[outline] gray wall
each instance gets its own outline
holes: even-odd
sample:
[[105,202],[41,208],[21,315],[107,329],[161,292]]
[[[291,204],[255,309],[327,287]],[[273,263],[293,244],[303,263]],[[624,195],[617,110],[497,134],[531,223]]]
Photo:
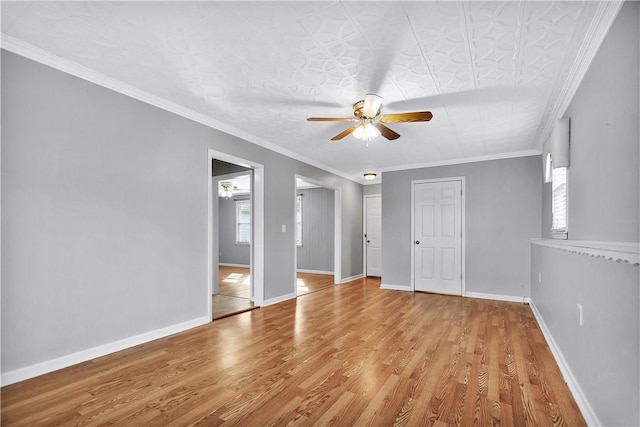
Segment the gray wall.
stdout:
[[[622,20],[612,30],[602,46],[564,116],[571,119],[570,154],[570,165],[568,178],[569,240],[640,241],[640,236],[638,174],[640,167],[640,132],[638,124],[640,115],[638,100],[639,87],[638,42],[638,3],[632,2],[624,6],[618,19]],[[545,184],[542,232],[544,237],[550,236],[551,222],[551,209],[550,184]]]
[[381,185],[382,184],[378,183],[376,184],[372,184],[364,185],[363,188],[363,195],[377,195],[381,194]]
[[236,204],[235,200],[249,199],[249,196],[243,197],[240,196],[228,199],[218,197],[219,203],[219,262],[222,263],[250,266],[250,257],[251,245],[245,244],[236,244]]
[[[293,241],[295,173],[342,189],[342,277],[362,274],[362,185],[311,166],[19,56],[2,51],[2,307],[2,373],[207,316],[207,200],[208,148],[264,164],[265,206],[265,300],[290,295],[295,289],[294,245]],[[286,224],[287,232],[281,233],[281,225]]]
[[323,188],[311,188],[313,189],[298,190],[296,194],[302,194],[303,202],[302,238],[303,245],[297,248],[297,268],[303,270],[310,270],[328,272],[334,271],[334,191]]
[[383,284],[409,287],[411,276],[411,180],[466,176],[466,291],[471,292],[512,296],[529,296],[529,242],[532,237],[539,237],[542,170],[540,156],[525,157],[383,173],[382,188],[382,258]]
[[[640,281],[639,267],[533,245],[531,273],[532,300],[600,421],[604,425],[640,425],[638,406],[640,399],[640,338],[638,285]],[[571,160],[568,178],[569,214],[569,239],[596,241],[639,241],[639,195],[640,191],[639,156],[640,4],[628,1],[624,6],[566,112],[565,116],[571,118]],[[541,184],[544,193],[542,233],[548,235],[551,221],[550,186]],[[577,303],[582,304],[585,322],[581,328],[577,320]],[[542,283],[538,283],[538,272],[542,273]]]
[[[560,349],[567,363],[602,425],[640,426],[638,413],[640,348],[638,318],[638,306],[640,308],[638,267],[585,255],[579,255],[532,244],[532,300]],[[577,306],[578,302],[583,308],[583,326],[579,326]],[[538,272],[542,277],[542,282],[538,284]]]

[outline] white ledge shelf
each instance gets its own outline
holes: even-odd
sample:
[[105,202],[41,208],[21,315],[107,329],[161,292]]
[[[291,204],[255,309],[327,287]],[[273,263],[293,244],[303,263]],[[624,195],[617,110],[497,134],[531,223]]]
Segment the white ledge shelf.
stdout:
[[614,242],[592,241],[566,240],[544,239],[531,239],[531,243],[537,245],[556,249],[581,255],[587,255],[598,258],[603,258],[617,262],[626,262],[632,265],[636,266],[640,265],[640,243],[632,242]]

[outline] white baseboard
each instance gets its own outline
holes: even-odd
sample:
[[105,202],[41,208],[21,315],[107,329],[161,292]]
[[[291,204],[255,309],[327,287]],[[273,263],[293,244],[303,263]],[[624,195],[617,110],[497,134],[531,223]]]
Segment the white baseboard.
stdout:
[[464,297],[483,299],[502,301],[512,302],[529,303],[531,298],[522,296],[514,296],[498,294],[494,294],[471,292],[466,292]]
[[250,268],[250,265],[239,264],[227,263],[218,263],[219,266],[235,267],[242,268]]
[[383,289],[391,290],[406,291],[412,291],[412,290],[409,286],[405,286],[389,284],[381,283],[380,288]]
[[341,279],[340,284],[342,284],[355,280],[359,279],[364,278],[364,276],[363,274],[359,274],[357,275]]
[[550,349],[573,396],[588,426],[600,426],[602,425],[572,372],[567,362],[544,321],[534,302],[530,300],[530,306]]
[[100,357],[138,345],[174,334],[206,324],[210,322],[209,318],[205,316],[138,335],[84,350],[33,365],[7,372],[1,375],[0,384],[4,386],[22,381],[80,363]]
[[334,271],[329,271],[313,270],[301,269],[297,269],[297,272],[301,273],[316,274],[329,275],[333,275],[335,274]]
[[273,298],[265,300],[264,301],[262,307],[264,307],[286,301],[291,299],[295,299],[297,297],[297,293],[292,293],[288,294]]

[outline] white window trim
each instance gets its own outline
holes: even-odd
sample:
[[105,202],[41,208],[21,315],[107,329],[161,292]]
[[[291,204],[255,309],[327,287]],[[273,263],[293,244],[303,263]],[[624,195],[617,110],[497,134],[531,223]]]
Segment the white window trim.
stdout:
[[544,183],[551,183],[552,177],[552,162],[551,153],[548,153],[545,160],[544,177]]

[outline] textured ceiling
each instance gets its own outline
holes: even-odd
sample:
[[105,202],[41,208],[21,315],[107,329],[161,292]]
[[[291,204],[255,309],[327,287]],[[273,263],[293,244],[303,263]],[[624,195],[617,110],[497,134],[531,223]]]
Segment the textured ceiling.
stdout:
[[[18,53],[35,50],[108,77],[172,105],[172,109],[249,140],[360,181],[363,171],[385,171],[425,165],[530,154],[539,150],[552,125],[575,90],[577,70],[588,58],[614,18],[603,18],[603,3],[587,2],[195,2],[2,2],[3,47]],[[366,145],[352,136],[335,143],[329,139],[347,127],[348,123],[306,122],[308,116],[352,117],[352,104],[368,93],[376,93],[383,97],[383,113],[430,110],[434,116],[431,122],[388,125],[403,136],[394,142],[380,137]]]

